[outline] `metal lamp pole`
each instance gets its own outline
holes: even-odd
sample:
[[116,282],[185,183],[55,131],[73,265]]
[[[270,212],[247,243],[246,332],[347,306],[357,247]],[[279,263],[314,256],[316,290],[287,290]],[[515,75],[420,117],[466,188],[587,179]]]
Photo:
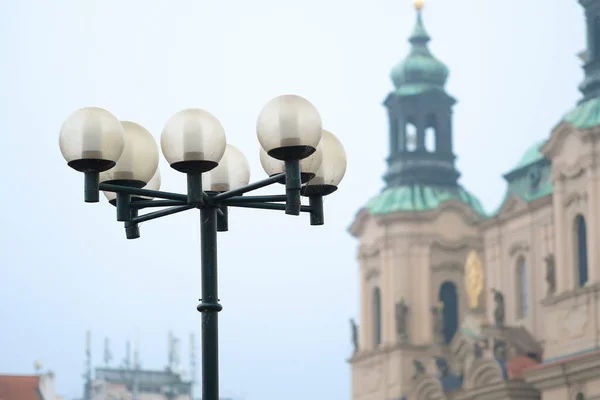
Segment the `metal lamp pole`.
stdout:
[[[217,232],[228,232],[228,207],[238,207],[285,211],[289,215],[309,214],[311,226],[324,224],[323,197],[335,191],[345,172],[346,160],[343,146],[330,132],[322,130],[320,116],[312,104],[298,96],[287,95],[275,98],[263,108],[258,121],[257,134],[266,155],[261,154],[261,162],[269,177],[254,183],[249,183],[249,169],[247,161],[235,147],[225,144],[224,132],[217,119],[203,110],[185,110],[172,117],[163,130],[161,144],[163,153],[174,169],[187,174],[187,194],[159,191],[160,177],[158,170],[158,150],[150,134],[137,124],[120,122],[105,110],[92,108],[76,111],[62,126],[60,138],[61,150],[70,167],[84,173],[84,200],[92,203],[99,202],[99,192],[103,191],[111,204],[116,206],[116,220],[124,223],[127,240],[140,238],[139,224],[151,220],[192,209],[200,209],[201,259],[201,285],[202,297],[197,308],[201,315],[202,400],[219,400],[218,335],[218,314],[222,309],[218,296],[217,253]],[[285,194],[248,196],[247,193],[277,183],[285,184]],[[164,209],[140,215],[138,211],[156,207]],[[309,205],[301,205],[301,195],[309,198]],[[150,150],[153,143],[157,157]]]

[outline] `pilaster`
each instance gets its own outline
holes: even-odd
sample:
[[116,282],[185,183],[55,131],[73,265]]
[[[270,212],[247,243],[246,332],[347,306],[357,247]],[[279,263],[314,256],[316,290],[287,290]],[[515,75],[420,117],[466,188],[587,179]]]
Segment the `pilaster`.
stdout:
[[588,169],[588,182],[587,189],[589,201],[587,202],[588,207],[589,223],[586,224],[587,232],[588,266],[588,277],[590,283],[597,283],[599,279],[600,268],[598,256],[598,249],[595,243],[598,243],[599,235],[599,231],[598,208],[599,206],[597,174],[595,165],[591,165]]
[[571,282],[572,278],[569,273],[571,267],[567,265],[565,243],[568,232],[565,231],[564,200],[564,178],[561,174],[555,173],[553,177],[553,208],[555,231],[555,253],[557,280],[556,284],[557,288],[557,293],[561,293],[572,288]]

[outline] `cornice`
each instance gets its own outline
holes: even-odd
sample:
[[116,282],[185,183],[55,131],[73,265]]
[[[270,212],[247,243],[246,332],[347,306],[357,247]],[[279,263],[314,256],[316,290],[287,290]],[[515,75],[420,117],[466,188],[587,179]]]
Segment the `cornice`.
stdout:
[[588,294],[595,293],[600,291],[600,283],[596,283],[594,284],[590,284],[580,288],[577,288],[562,292],[562,293],[549,296],[542,300],[541,304],[546,307],[552,306],[568,300]]
[[454,273],[461,273],[461,275],[464,271],[464,269],[462,266],[455,263],[446,262],[433,266],[432,265],[432,270],[436,272],[446,271]]
[[424,211],[398,212],[380,216],[377,217],[379,222],[384,225],[394,224],[396,221],[420,223],[432,222],[439,218],[442,215],[450,211],[455,211],[463,218],[468,225],[474,226],[479,224],[483,219],[469,206],[457,200],[449,200],[444,202],[435,209]]
[[600,351],[566,360],[562,362],[550,363],[549,365],[541,364],[526,370],[522,373],[526,380],[540,390],[544,390],[567,385],[571,382],[587,380],[600,377]]
[[552,204],[553,200],[553,195],[551,193],[528,203],[511,193],[505,200],[499,212],[494,216],[486,220],[481,223],[481,228],[485,230],[494,227],[499,226],[514,219],[519,218],[525,215],[530,214],[542,209],[547,206]]
[[484,252],[484,245],[482,240],[479,236],[475,237],[465,237],[454,240],[449,240],[441,235],[435,234],[430,235],[431,247],[433,249],[439,249],[445,251],[454,252],[471,249],[480,252]]
[[361,208],[357,213],[354,220],[351,224],[347,229],[351,236],[358,238],[362,234],[364,227],[370,216],[369,212],[365,208]]
[[486,385],[483,387],[477,387],[458,394],[455,399],[458,400],[478,400],[482,399],[491,400],[520,399],[526,399],[530,398],[539,399],[539,392],[530,384],[522,380],[513,379],[490,385]]
[[419,353],[426,352],[430,351],[430,346],[426,345],[416,345],[409,343],[397,343],[393,344],[389,344],[381,346],[375,349],[365,350],[360,350],[347,359],[347,362],[351,364],[362,362],[366,360],[373,359],[377,358],[378,356],[385,355],[392,353],[399,350],[404,351],[415,353]]

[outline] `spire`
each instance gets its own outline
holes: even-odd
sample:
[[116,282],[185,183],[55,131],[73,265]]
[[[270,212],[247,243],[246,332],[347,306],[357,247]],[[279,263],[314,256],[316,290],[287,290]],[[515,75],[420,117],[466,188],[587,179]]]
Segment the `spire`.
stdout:
[[422,0],[415,1],[416,17],[415,25],[409,39],[411,46],[409,54],[405,59],[393,67],[390,75],[398,94],[403,95],[411,95],[415,92],[421,92],[430,90],[434,88],[443,90],[446,81],[448,76],[448,68],[433,56],[428,47],[428,43],[431,39],[423,23],[422,10],[424,5]]
[[424,6],[424,0],[415,0],[415,8],[417,12],[417,19],[411,35],[409,38],[409,42],[414,46],[417,45],[426,45],[429,40],[431,39],[426,30],[423,23],[422,16],[422,10]]
[[600,97],[600,8],[598,8],[598,1],[589,1],[579,0],[585,10],[586,18],[587,47],[584,54],[580,56],[584,63],[583,67],[585,74],[584,80],[581,84],[579,88],[584,96],[581,102]]

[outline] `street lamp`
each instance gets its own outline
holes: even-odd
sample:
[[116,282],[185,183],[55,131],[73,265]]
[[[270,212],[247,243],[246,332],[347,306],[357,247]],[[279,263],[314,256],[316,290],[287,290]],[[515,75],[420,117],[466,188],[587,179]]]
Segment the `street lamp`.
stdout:
[[[346,171],[346,156],[342,145],[334,135],[322,129],[321,115],[308,100],[296,95],[283,95],[269,101],[259,114],[256,129],[261,148],[260,162],[269,177],[251,184],[248,162],[240,151],[227,143],[224,128],[216,117],[201,109],[188,109],[178,112],[168,120],[161,134],[160,146],[163,154],[172,168],[187,175],[187,194],[160,192],[160,173],[158,169],[158,147],[151,134],[143,127],[133,122],[121,121],[104,109],[93,107],[81,109],[70,115],[61,128],[59,141],[61,152],[70,167],[84,174],[84,202],[99,203],[99,192],[103,191],[110,203],[116,206],[117,221],[124,222],[127,239],[139,238],[139,223],[196,208],[200,210],[201,222],[201,282],[202,298],[196,309],[202,314],[202,400],[219,400],[218,369],[218,312],[222,310],[218,297],[217,272],[217,232],[228,231],[228,207],[242,207],[285,211],[289,215],[298,215],[302,212],[309,213],[311,226],[324,224],[323,198],[336,190]],[[275,183],[285,184],[285,195],[262,195],[248,196],[244,194]],[[165,207],[161,210],[139,215],[138,210],[155,207]],[[301,196],[309,197],[309,206],[301,205]]]

